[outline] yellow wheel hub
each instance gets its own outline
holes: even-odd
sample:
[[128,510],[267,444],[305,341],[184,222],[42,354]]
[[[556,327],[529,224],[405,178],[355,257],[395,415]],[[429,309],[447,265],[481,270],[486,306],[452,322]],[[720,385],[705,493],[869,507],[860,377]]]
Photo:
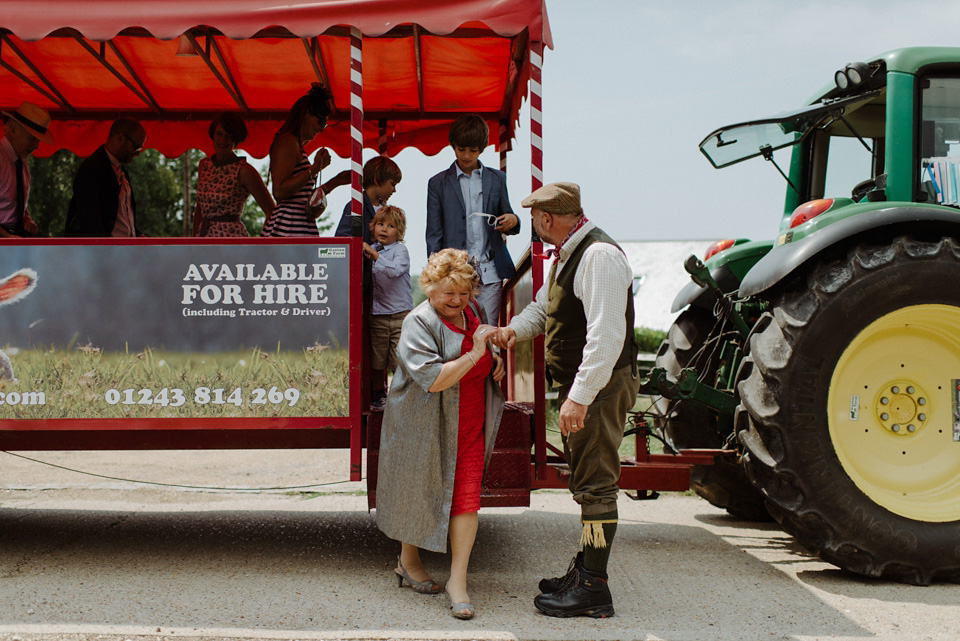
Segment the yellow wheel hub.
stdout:
[[881,391],[876,407],[877,418],[880,424],[895,434],[906,435],[913,434],[926,424],[927,415],[924,409],[927,402],[927,395],[922,389],[908,381],[901,379],[889,385]]
[[877,319],[857,335],[840,357],[831,379],[827,408],[830,437],[843,468],[859,489],[876,503],[901,516],[923,521],[942,522],[960,520],[960,428],[953,428],[960,377],[960,308],[944,305],[918,305],[901,309]]

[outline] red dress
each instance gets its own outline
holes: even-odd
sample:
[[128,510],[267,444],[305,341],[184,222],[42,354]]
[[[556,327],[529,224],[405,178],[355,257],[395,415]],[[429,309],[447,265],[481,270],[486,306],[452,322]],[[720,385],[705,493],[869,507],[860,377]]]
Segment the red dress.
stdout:
[[[480,505],[480,494],[485,454],[483,429],[485,416],[485,379],[491,370],[493,362],[489,349],[459,382],[459,423],[457,457],[451,512],[451,516],[479,511]],[[480,322],[469,307],[466,311],[467,323],[466,331],[444,320],[449,329],[464,336],[460,355],[467,354],[473,347],[472,336]]]

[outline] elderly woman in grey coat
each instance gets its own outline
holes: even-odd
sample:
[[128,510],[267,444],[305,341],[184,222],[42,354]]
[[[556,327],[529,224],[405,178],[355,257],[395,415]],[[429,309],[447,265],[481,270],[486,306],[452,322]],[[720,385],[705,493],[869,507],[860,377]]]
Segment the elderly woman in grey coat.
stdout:
[[446,249],[432,255],[419,280],[427,299],[405,318],[397,350],[398,363],[386,405],[381,432],[376,523],[386,535],[402,543],[396,571],[399,586],[408,585],[421,594],[437,594],[441,588],[422,567],[419,548],[446,553],[446,541],[450,539],[451,563],[446,589],[454,617],[468,619],[475,613],[467,592],[467,567],[477,531],[482,476],[491,453],[503,410],[503,397],[498,382],[504,375],[503,359],[488,350],[487,341],[495,329],[484,323],[484,313],[474,300],[479,278],[463,250]]

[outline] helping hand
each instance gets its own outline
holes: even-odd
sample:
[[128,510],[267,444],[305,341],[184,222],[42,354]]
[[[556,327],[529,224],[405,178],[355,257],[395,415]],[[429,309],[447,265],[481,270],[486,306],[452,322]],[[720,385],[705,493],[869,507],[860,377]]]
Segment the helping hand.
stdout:
[[516,334],[514,330],[508,327],[497,328],[489,337],[490,342],[495,346],[502,349],[512,348],[516,342]]
[[471,355],[471,359],[475,365],[483,356],[487,349],[487,337],[490,335],[491,326],[481,324],[476,329],[473,335],[473,344],[472,349],[467,353]]
[[488,340],[489,341],[492,335],[496,330],[496,328],[488,324],[480,324],[474,332],[473,339],[475,345],[478,342],[483,342],[485,345]]

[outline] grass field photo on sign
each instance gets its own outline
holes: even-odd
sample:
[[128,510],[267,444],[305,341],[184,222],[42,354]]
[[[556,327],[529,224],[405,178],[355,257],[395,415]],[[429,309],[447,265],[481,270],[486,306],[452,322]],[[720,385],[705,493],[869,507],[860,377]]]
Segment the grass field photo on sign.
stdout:
[[96,418],[190,418],[347,416],[348,410],[348,360],[346,351],[317,344],[299,351],[277,351],[269,353],[256,348],[244,351],[211,353],[180,353],[148,348],[138,352],[110,352],[88,345],[65,349],[33,349],[13,350],[17,368],[17,380],[0,379],[0,419]]

